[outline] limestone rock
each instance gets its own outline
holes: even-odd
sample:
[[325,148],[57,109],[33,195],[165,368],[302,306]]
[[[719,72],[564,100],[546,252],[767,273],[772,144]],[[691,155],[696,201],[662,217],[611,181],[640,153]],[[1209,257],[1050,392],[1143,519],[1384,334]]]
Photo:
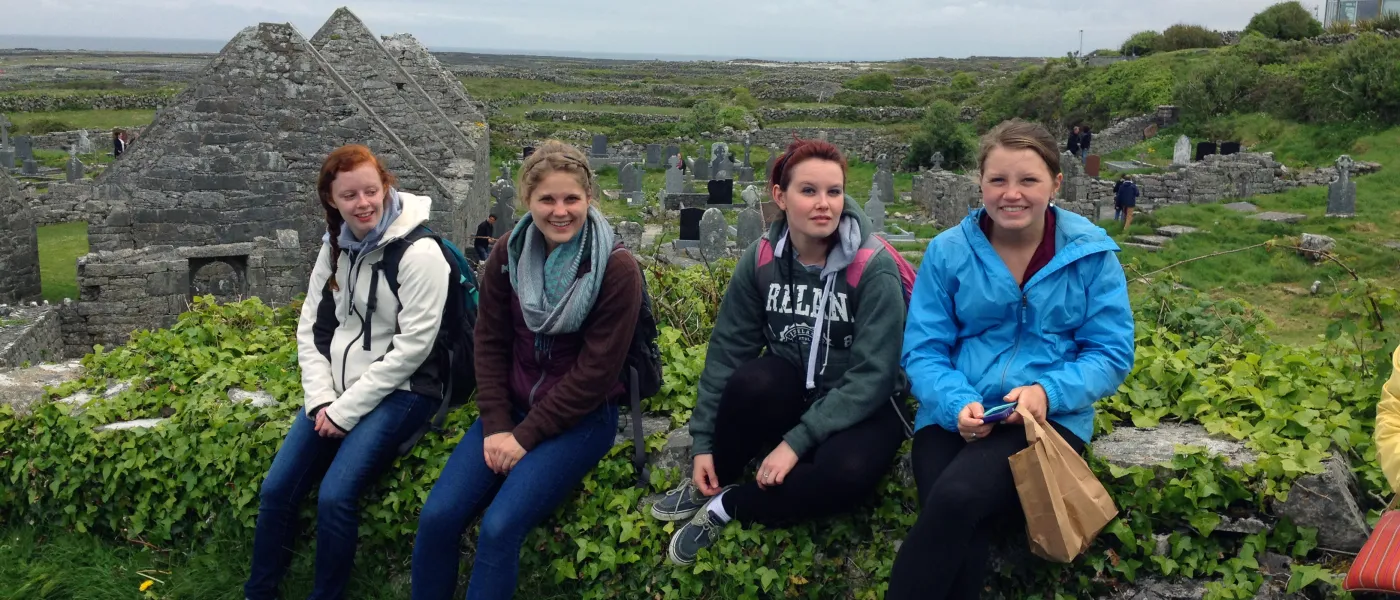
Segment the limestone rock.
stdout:
[[1299,246],[1301,249],[1297,252],[1302,256],[1316,262],[1323,260],[1336,246],[1336,240],[1328,236],[1307,233],[1303,233]]
[[1228,203],[1223,205],[1224,208],[1237,212],[1248,213],[1253,213],[1258,211],[1258,207],[1251,203],[1247,202],[1234,202],[1232,203]]
[[1252,219],[1278,223],[1295,224],[1305,220],[1308,216],[1301,214],[1270,211],[1256,214],[1250,217]]
[[1345,461],[1334,455],[1324,463],[1325,469],[1323,473],[1303,477],[1294,482],[1286,501],[1275,504],[1274,508],[1279,516],[1291,518],[1296,525],[1318,528],[1318,543],[1323,548],[1348,552],[1357,552],[1364,544],[1370,531],[1353,495],[1355,480]]
[[250,392],[239,388],[233,388],[228,390],[227,395],[230,401],[234,403],[240,403],[245,402],[256,408],[277,405],[278,401],[268,393],[261,391]]
[[1172,238],[1199,231],[1197,228],[1181,225],[1170,225],[1157,228],[1155,231],[1157,235]]
[[1118,466],[1153,468],[1172,460],[1177,445],[1189,445],[1205,447],[1212,454],[1223,455],[1229,465],[1241,467],[1256,461],[1258,457],[1240,442],[1211,436],[1199,425],[1191,424],[1161,423],[1156,429],[1119,428],[1110,434],[1093,441],[1093,450],[1096,455]]
[[96,427],[94,431],[98,432],[115,431],[119,431],[135,429],[146,429],[153,428],[168,420],[165,418],[147,418],[109,424]]
[[[649,437],[655,434],[668,432],[670,426],[670,418],[665,416],[653,416],[643,415],[642,422],[644,436]],[[632,420],[630,413],[621,413],[619,417],[617,434],[615,438],[615,446],[631,442],[633,438]]]

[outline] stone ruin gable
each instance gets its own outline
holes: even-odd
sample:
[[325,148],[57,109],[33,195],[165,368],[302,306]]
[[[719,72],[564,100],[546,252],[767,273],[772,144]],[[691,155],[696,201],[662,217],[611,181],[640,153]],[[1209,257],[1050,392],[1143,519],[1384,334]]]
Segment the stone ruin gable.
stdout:
[[[450,197],[435,197],[430,222],[454,240],[465,241],[468,234],[467,209],[477,164],[475,159],[476,147],[434,102],[419,84],[388,52],[368,28],[348,9],[340,7],[309,41],[365,102],[377,117],[385,123],[407,144],[409,149],[450,191]],[[480,212],[482,219],[487,208],[483,203]]]
[[412,78],[466,138],[473,149],[474,171],[470,174],[472,181],[471,189],[467,197],[465,215],[466,235],[473,234],[476,224],[485,219],[490,207],[490,157],[489,126],[481,108],[474,102],[459,80],[449,71],[410,34],[404,33],[381,37],[383,47]]
[[[155,245],[198,246],[246,242],[285,229],[296,230],[302,240],[319,240],[325,230],[324,214],[316,197],[315,182],[325,155],[345,143],[361,143],[371,148],[398,177],[401,190],[449,199],[448,190],[327,63],[323,57],[290,24],[263,24],[242,30],[225,47],[197,80],[159,113],[141,141],[95,181],[94,199],[108,207],[106,218],[89,222],[89,241],[92,252],[142,248]],[[304,243],[304,271],[308,272],[318,246]]]
[[311,244],[301,244],[295,230],[281,230],[249,242],[181,247],[154,245],[140,249],[93,252],[77,260],[77,284],[81,294],[78,302],[63,304],[62,319],[64,355],[77,358],[92,351],[94,343],[110,347],[125,343],[134,330],[169,327],[187,310],[197,287],[201,293],[212,288],[221,302],[257,297],[267,304],[285,304],[304,291],[307,279],[303,245],[319,250],[319,233]]
[[0,303],[11,303],[37,299],[41,292],[38,256],[37,233],[31,212],[17,183],[4,172],[0,170],[0,233],[0,290]]

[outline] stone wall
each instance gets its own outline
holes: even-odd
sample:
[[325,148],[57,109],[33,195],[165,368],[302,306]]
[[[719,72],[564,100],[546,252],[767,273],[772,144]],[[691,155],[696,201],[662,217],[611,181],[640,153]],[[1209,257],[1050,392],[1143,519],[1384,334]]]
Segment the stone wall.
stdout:
[[55,361],[62,357],[64,348],[60,326],[61,320],[58,307],[46,305],[29,307],[0,308],[0,370],[9,369]]
[[[1098,132],[1093,132],[1090,151],[1094,154],[1103,155],[1130,147],[1145,140],[1143,132],[1147,127],[1155,122],[1155,115],[1141,115],[1114,122],[1108,127]],[[1063,147],[1065,139],[1059,140]],[[1067,134],[1060,137],[1067,139]]]
[[[776,145],[780,148],[786,148],[795,135],[803,139],[818,139],[824,134],[827,140],[838,147],[850,157],[855,157],[866,162],[874,162],[881,152],[889,155],[891,164],[897,168],[904,160],[910,145],[894,136],[884,134],[879,128],[835,128],[827,129],[783,127],[779,126],[761,129],[750,132],[752,144],[758,146]],[[725,139],[733,149],[742,150],[742,133]]]
[[636,125],[640,126],[676,123],[680,122],[682,117],[678,115],[665,115],[622,112],[562,110],[552,109],[539,109],[526,112],[524,116],[527,120],[565,122],[584,124],[600,124],[604,125],[619,124]]
[[0,232],[5,232],[0,237],[0,304],[36,299],[41,294],[38,254],[37,233],[32,215],[16,182],[0,169]]
[[49,185],[47,193],[31,195],[26,199],[35,228],[52,224],[95,220],[100,221],[105,218],[106,206],[102,203],[93,201],[93,186],[87,183],[54,183]]
[[[1344,34],[1325,34],[1304,40],[1309,44],[1321,46],[1341,45],[1352,42],[1358,39],[1362,34],[1358,32]],[[1388,39],[1400,38],[1400,31],[1375,31],[1374,33]]]
[[817,108],[765,108],[757,111],[761,120],[766,123],[777,123],[785,121],[820,121],[888,123],[917,121],[923,116],[925,111],[919,108],[830,106]]
[[562,104],[583,104],[621,106],[638,106],[683,107],[689,105],[689,100],[667,96],[618,91],[580,91],[545,94],[537,94],[514,98],[492,100],[489,104],[491,111],[497,111],[510,107],[549,103]]
[[91,94],[68,94],[50,93],[0,96],[0,113],[19,112],[44,112],[68,110],[112,110],[155,109],[170,102],[175,95],[175,90],[163,89],[134,92]]
[[914,176],[912,198],[914,203],[941,228],[951,227],[968,215],[970,210],[981,206],[981,193],[976,178],[947,171],[927,171]]
[[134,330],[168,327],[187,309],[196,291],[213,293],[222,301],[234,301],[256,296],[268,304],[284,304],[305,290],[307,263],[296,230],[279,230],[275,239],[259,237],[250,242],[184,247],[154,245],[140,249],[94,252],[80,258],[77,265],[78,303],[65,304],[62,322],[64,348],[66,356],[81,356],[91,351],[95,343],[110,347],[124,343]]
[[[66,150],[78,142],[80,130],[75,130],[30,136],[35,149],[50,150]],[[113,147],[111,129],[91,129],[86,131],[95,153],[111,154]],[[120,128],[129,132],[129,136],[133,135],[139,138],[144,128],[143,126],[129,126]]]

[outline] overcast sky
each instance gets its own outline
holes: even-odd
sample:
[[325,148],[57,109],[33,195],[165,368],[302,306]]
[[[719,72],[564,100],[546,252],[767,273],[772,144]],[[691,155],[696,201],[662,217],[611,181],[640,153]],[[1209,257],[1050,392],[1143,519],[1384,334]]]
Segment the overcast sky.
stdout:
[[[1133,32],[1185,22],[1222,30],[1241,30],[1253,14],[1277,0],[536,0],[362,0],[347,5],[377,34],[408,32],[433,49],[448,47],[503,50],[814,59],[893,59],[911,57],[1022,56],[1060,56],[1079,48],[1079,30],[1084,29],[1083,51],[1117,46]],[[189,38],[225,41],[244,27],[261,22],[291,22],[309,38],[342,0],[0,0],[0,35],[95,36],[150,38]],[[1322,0],[1303,0],[1309,11]]]

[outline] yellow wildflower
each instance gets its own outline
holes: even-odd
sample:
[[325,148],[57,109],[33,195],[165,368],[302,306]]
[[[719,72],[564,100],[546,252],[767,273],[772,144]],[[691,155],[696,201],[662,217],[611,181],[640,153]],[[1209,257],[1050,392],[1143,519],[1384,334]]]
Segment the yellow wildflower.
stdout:
[[153,584],[154,586],[154,581],[148,579],[141,584],[139,589],[143,592],[148,590]]

